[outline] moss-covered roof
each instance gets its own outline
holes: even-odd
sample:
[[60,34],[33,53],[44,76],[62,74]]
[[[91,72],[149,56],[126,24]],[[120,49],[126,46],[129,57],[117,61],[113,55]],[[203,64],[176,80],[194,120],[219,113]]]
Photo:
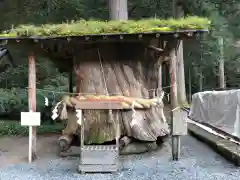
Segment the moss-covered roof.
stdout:
[[169,19],[165,20],[161,19],[147,19],[135,21],[134,20],[122,21],[98,21],[92,20],[88,21],[82,20],[68,23],[56,24],[45,24],[40,26],[30,25],[20,25],[10,30],[7,30],[0,33],[0,38],[6,38],[29,37],[54,37],[75,36],[90,35],[113,34],[120,34],[127,33],[125,34],[148,33],[154,33],[158,32],[161,33],[166,32],[170,32],[197,30],[208,30],[210,26],[211,22],[206,18],[193,16],[180,19]]

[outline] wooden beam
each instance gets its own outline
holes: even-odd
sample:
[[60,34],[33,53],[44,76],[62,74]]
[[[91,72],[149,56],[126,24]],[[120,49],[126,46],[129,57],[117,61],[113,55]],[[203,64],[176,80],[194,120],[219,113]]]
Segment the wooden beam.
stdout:
[[[170,62],[170,68],[171,88],[171,92],[172,116],[172,121],[171,125],[172,133],[172,156],[173,160],[178,160],[180,155],[180,136],[173,132],[173,129],[175,129],[179,122],[177,122],[180,117],[173,117],[178,115],[179,113],[172,112],[174,111],[174,109],[178,108],[178,94],[182,96],[178,91],[179,88],[183,89],[183,85],[185,88],[183,59],[183,53],[182,42],[181,39],[178,47],[178,51],[176,50],[172,52]],[[176,18],[180,17],[182,12],[181,6],[178,5],[178,0],[173,0],[173,17]],[[177,77],[177,73],[178,71],[178,75]],[[185,93],[185,89],[183,90]],[[180,83],[178,82],[181,81]]]
[[220,53],[219,64],[219,85],[221,89],[225,89],[226,85],[225,80],[224,65],[224,51],[223,44],[224,46],[223,39],[224,38],[220,37],[219,40]]
[[[36,66],[35,57],[33,53],[31,54],[30,54],[28,58],[29,64],[28,81],[29,86],[28,91],[28,95],[29,111],[37,112],[36,111]],[[31,129],[29,129],[32,135],[30,141],[32,142],[31,159],[31,160],[35,160],[37,158],[36,153],[36,138],[37,131],[36,127],[28,127]]]
[[150,46],[152,45],[148,46],[149,49],[154,50],[158,52],[163,52],[163,49],[155,47],[156,46]]

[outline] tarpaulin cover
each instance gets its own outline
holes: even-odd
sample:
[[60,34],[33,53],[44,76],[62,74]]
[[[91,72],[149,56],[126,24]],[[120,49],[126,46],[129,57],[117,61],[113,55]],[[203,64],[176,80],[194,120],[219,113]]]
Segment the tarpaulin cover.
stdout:
[[221,129],[222,130],[233,135],[240,137],[240,124],[239,120],[240,100],[240,90],[229,90],[227,91],[210,91],[200,92],[193,95],[192,99],[192,103],[189,115],[190,119],[200,122],[208,123],[209,124]]

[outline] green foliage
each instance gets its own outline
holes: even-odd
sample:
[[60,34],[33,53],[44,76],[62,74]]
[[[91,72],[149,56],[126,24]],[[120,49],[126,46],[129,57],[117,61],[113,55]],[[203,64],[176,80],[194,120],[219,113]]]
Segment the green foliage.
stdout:
[[149,19],[134,21],[135,20],[123,21],[93,21],[95,20],[88,21],[82,20],[74,22],[61,24],[48,24],[40,26],[28,25],[21,25],[8,31],[4,31],[0,36],[14,37],[23,36],[72,36],[81,35],[96,34],[119,33],[129,33],[152,32],[165,32],[172,31],[185,30],[208,29],[211,23],[207,18],[202,18],[193,16],[195,17],[188,17],[176,20],[177,19],[170,19],[166,20],[158,19]]
[[0,89],[0,111],[3,113],[7,113],[9,114],[15,112],[17,110],[21,109],[22,105],[21,99],[19,98],[18,94],[17,94],[10,90],[6,89]]
[[[0,61],[0,68],[4,69],[4,70],[0,72],[0,116],[3,116],[7,118],[15,119],[15,120],[20,118],[20,112],[24,111],[28,111],[28,70],[27,57],[25,54],[21,55],[22,53],[13,48],[9,49],[14,56],[14,60],[18,60],[14,63],[21,63],[16,67],[8,66],[5,70],[4,68],[6,64],[8,64],[6,60]],[[45,58],[37,57],[36,71],[37,71],[36,79],[37,89],[36,97],[37,101],[37,111],[41,112],[44,117],[48,116],[49,119],[51,115],[50,109],[52,105],[53,105],[61,98],[62,94],[56,93],[51,92],[54,91],[63,91],[67,92],[69,83],[66,74],[60,73],[56,67],[55,67],[54,63]],[[45,97],[49,98],[49,107],[45,107]],[[42,89],[46,90],[48,91],[42,91]]]
[[[27,111],[28,111],[28,93],[27,89],[13,88],[11,89],[0,89],[0,114],[3,115],[10,115],[20,117],[20,112]],[[42,112],[44,115],[45,108],[46,110],[45,104],[44,97],[48,97],[48,98],[50,102],[56,101],[59,100],[55,98],[53,94],[46,92],[37,91],[36,97],[37,103],[37,111]]]
[[[14,135],[19,135],[24,136],[28,135],[28,127],[22,126],[21,127],[20,121],[0,121],[0,136],[9,135],[16,136]],[[57,133],[61,133],[62,129],[64,128],[63,124],[59,124],[60,123],[56,124],[52,124],[54,125],[47,124],[41,125],[41,126],[37,128],[37,133],[40,134],[46,134]]]

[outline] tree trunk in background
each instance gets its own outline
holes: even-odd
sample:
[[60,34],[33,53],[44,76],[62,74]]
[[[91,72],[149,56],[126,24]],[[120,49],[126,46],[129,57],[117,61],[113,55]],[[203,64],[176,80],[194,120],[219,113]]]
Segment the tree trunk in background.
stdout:
[[48,17],[52,16],[51,15],[52,5],[52,0],[47,0],[47,9]]
[[[184,61],[183,56],[183,42],[181,39],[177,53],[177,72],[178,76],[177,76],[178,94],[178,99],[180,105],[185,104],[187,103],[185,81]],[[184,17],[184,13],[182,7],[183,6],[177,5],[176,10],[176,16],[177,18],[181,18]]]
[[128,20],[128,7],[127,0],[109,0],[109,15],[111,20]]
[[220,52],[219,65],[219,84],[221,89],[225,89],[225,82],[224,67],[224,63],[223,48],[223,38],[221,37],[220,36],[219,41]]

